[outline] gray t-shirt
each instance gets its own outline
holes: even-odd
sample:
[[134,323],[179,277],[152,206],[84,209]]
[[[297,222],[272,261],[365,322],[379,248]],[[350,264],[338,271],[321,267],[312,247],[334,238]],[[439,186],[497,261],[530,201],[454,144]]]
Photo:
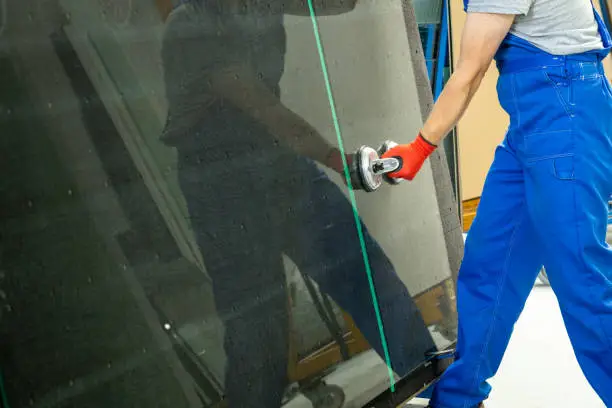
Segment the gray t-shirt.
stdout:
[[590,0],[469,0],[468,12],[482,12],[508,14],[517,14],[517,19],[509,32],[529,42],[539,48],[549,53],[557,55],[565,55],[579,53],[604,48],[599,32]]

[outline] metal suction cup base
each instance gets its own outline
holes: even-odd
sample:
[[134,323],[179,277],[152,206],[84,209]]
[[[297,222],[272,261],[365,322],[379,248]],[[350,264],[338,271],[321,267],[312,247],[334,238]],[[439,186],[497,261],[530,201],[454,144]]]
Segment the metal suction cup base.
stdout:
[[[398,144],[392,141],[388,140],[382,144],[378,150],[379,157],[380,156],[381,156],[388,151],[393,148],[397,146],[398,146]],[[399,184],[404,180],[397,178],[392,178],[385,174],[383,177],[384,181],[388,183],[388,184],[395,185]]]
[[364,190],[368,192],[372,192],[378,189],[382,184],[383,176],[374,174],[372,170],[372,162],[379,159],[379,153],[374,149],[367,146],[361,146],[357,152],[356,157],[356,169],[359,181]]

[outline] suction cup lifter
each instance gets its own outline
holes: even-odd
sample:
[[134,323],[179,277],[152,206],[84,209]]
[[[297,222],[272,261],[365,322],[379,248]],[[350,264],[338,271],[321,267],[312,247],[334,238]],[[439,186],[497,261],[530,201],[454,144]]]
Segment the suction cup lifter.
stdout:
[[402,166],[401,159],[397,158],[381,158],[382,155],[390,149],[398,145],[391,141],[386,141],[376,150],[368,146],[361,146],[354,155],[351,165],[351,180],[354,188],[371,192],[375,191],[381,186],[383,181],[393,185],[399,184],[402,179],[394,179],[389,177],[388,174],[399,170]]

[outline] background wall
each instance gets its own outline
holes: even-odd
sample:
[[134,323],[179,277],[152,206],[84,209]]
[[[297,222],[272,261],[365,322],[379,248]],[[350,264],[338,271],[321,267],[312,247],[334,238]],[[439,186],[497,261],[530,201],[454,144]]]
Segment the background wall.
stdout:
[[[462,200],[467,200],[480,197],[487,172],[492,162],[495,148],[503,139],[509,120],[508,116],[499,105],[496,93],[496,84],[498,77],[497,69],[493,63],[486,75],[480,89],[474,98],[463,119],[459,122],[457,129],[459,152],[459,166]],[[463,0],[450,0],[451,36],[453,60],[455,66],[459,55],[461,35],[465,22],[466,14],[463,10]],[[608,76],[612,75],[612,60],[609,56],[604,62]],[[601,14],[600,0],[594,0],[595,7]]]

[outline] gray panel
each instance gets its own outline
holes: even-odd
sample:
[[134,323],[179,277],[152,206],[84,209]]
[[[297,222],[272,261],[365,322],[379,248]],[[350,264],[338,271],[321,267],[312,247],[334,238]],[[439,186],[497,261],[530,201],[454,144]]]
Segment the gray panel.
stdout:
[[[443,224],[450,267],[455,283],[463,255],[463,247],[462,230],[456,199],[453,195],[453,189],[449,173],[448,164],[445,158],[444,146],[442,144],[430,159],[438,203]],[[433,106],[433,98],[429,84],[427,71],[424,59],[419,57],[423,55],[422,44],[419,38],[417,21],[410,0],[403,0],[407,36],[412,56],[412,64],[420,107],[423,120],[427,118]]]

